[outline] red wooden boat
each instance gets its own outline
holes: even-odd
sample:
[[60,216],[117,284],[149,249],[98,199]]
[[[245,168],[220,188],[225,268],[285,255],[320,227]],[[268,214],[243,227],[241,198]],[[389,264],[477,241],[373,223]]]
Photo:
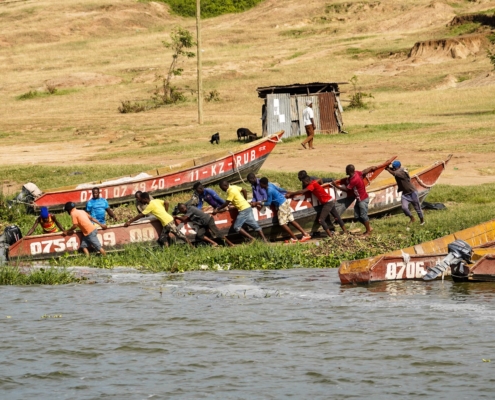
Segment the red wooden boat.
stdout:
[[489,252],[473,264],[464,267],[465,271],[462,275],[457,273],[452,273],[452,279],[456,282],[495,282],[495,248],[491,249],[486,249],[490,251]]
[[193,183],[199,180],[206,185],[211,185],[226,179],[233,182],[243,179],[251,172],[256,173],[279,141],[285,132],[281,131],[275,134],[251,143],[231,152],[227,151],[150,171],[144,172],[145,177],[133,176],[122,177],[103,181],[96,181],[77,185],[45,190],[42,194],[32,200],[32,205],[35,209],[46,205],[51,211],[62,210],[65,202],[73,202],[81,208],[92,196],[92,187],[99,187],[102,197],[106,198],[111,205],[116,205],[134,200],[134,192],[139,191],[148,192],[154,196],[159,196],[192,189]]
[[[432,267],[446,256],[448,252],[447,246],[457,239],[462,239],[475,249],[472,260],[476,261],[482,257],[495,252],[495,220],[492,220],[441,238],[404,249],[378,256],[360,260],[344,261],[339,268],[339,277],[342,284],[370,283],[380,281],[410,280],[421,279],[426,273],[427,268]],[[495,264],[493,271],[495,277]],[[446,273],[450,274],[449,268]]]
[[[33,260],[58,257],[68,252],[78,251],[81,240],[81,232],[76,232],[73,236],[64,236],[60,233],[49,234],[25,237],[12,245],[8,250],[8,256],[10,260],[29,258]],[[157,240],[162,229],[159,221],[153,218],[140,220],[126,228],[122,224],[110,226],[105,230],[98,230],[98,237],[104,248],[117,250],[128,244],[153,241]],[[297,196],[290,201],[295,220],[307,229],[313,226],[317,212],[321,206],[318,201],[311,193],[307,192],[303,195]],[[283,232],[277,222],[276,213],[274,209],[266,207],[260,210],[256,208],[253,209],[255,217],[267,237],[273,240],[283,236]],[[235,241],[241,239],[232,229],[233,222],[237,215],[237,210],[232,208],[213,216],[218,229]],[[394,157],[380,165],[378,169],[365,177],[366,182],[372,182],[395,158]],[[179,225],[180,229],[194,242],[196,234],[192,224]],[[328,184],[324,185],[328,193],[334,194],[333,189]]]
[[[368,216],[376,216],[392,212],[401,208],[401,194],[397,192],[397,185],[394,177],[391,178],[373,182],[367,189],[369,196],[369,207]],[[430,166],[418,169],[410,172],[411,181],[417,190],[421,202],[425,199],[431,189],[436,183],[442,173],[453,155],[449,155],[445,161],[440,161],[435,163]],[[342,214],[343,219],[348,219],[353,218],[353,204]],[[341,207],[339,212],[343,211],[346,193],[339,195],[338,197]]]

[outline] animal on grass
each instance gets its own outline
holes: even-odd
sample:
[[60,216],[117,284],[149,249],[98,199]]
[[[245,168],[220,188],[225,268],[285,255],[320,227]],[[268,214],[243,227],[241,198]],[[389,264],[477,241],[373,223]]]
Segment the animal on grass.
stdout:
[[254,140],[256,140],[252,137],[257,138],[257,133],[255,133],[251,132],[248,128],[239,128],[237,131],[238,140],[240,141],[242,137],[245,140],[250,140],[248,141]]
[[248,136],[248,142],[251,142],[258,139],[258,137],[256,133],[255,134],[249,135]]
[[212,144],[216,143],[218,145],[220,141],[220,136],[218,131],[217,133],[216,133],[211,136],[210,143]]

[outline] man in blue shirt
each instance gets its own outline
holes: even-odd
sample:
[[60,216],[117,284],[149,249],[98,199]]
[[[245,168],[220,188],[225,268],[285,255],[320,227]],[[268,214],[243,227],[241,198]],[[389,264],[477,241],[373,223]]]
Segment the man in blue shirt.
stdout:
[[193,187],[194,191],[193,198],[196,197],[198,201],[197,208],[201,210],[205,201],[214,208],[217,208],[226,202],[212,189],[208,188],[204,188],[204,186],[198,180]]
[[247,175],[247,179],[250,183],[251,184],[253,197],[252,202],[262,202],[266,200],[267,198],[267,193],[265,189],[260,186],[259,182],[260,180],[256,177],[254,173],[250,173]]
[[107,213],[116,221],[117,219],[115,215],[109,205],[106,199],[100,197],[100,188],[96,187],[92,189],[92,198],[87,202],[86,206],[86,210],[94,219],[98,220],[101,224],[106,224],[105,219]]
[[303,242],[307,241],[311,239],[310,235],[306,232],[304,230],[294,219],[290,205],[290,200],[286,199],[282,193],[285,193],[286,191],[270,183],[266,177],[264,177],[259,180],[259,185],[267,192],[267,197],[265,201],[255,202],[254,205],[274,206],[277,210],[277,216],[280,227],[292,238],[285,243],[295,243],[298,241],[288,225],[289,223],[302,233],[302,237],[300,241]]

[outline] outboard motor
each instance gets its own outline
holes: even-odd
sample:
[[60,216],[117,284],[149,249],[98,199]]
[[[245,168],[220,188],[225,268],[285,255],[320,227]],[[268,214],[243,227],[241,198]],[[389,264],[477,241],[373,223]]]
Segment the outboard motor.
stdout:
[[457,270],[459,274],[464,274],[464,263],[471,263],[472,250],[471,246],[463,240],[456,240],[448,245],[448,254],[441,262],[437,263],[434,267],[430,268],[427,274],[423,276],[423,280],[428,281],[432,280],[436,278],[450,267]]
[[34,200],[42,194],[42,191],[33,183],[29,182],[23,186],[21,191],[17,197],[13,200],[8,201],[9,207],[12,207],[13,204],[17,203],[30,205]]
[[0,265],[4,264],[8,259],[8,248],[22,238],[22,234],[19,227],[15,225],[12,225],[5,228],[4,233],[0,237]]
[[7,256],[7,254],[8,246],[5,241],[5,235],[3,234],[1,235],[0,236],[0,266],[6,263],[8,259]]

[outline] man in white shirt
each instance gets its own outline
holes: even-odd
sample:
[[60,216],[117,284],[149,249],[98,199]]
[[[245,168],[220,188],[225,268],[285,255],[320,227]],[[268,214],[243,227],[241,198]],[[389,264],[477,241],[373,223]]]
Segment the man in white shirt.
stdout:
[[308,144],[310,149],[314,149],[313,145],[314,131],[316,128],[314,121],[314,113],[312,107],[312,101],[307,99],[306,104],[307,107],[303,110],[303,121],[307,135],[308,136],[301,144],[305,150],[306,148],[306,144]]

